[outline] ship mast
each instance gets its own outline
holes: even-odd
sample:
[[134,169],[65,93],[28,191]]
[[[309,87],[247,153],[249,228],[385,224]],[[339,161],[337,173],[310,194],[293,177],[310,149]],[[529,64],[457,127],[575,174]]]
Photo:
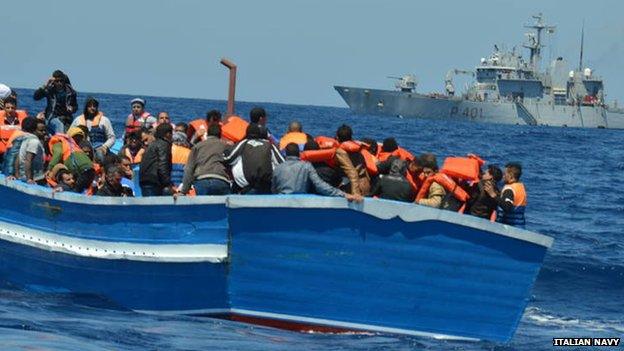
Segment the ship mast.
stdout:
[[553,33],[555,28],[554,26],[548,26],[543,23],[543,16],[541,12],[539,14],[531,16],[535,19],[535,23],[532,25],[525,25],[525,28],[535,29],[536,33],[527,33],[527,35],[529,42],[522,46],[530,50],[530,64],[534,71],[539,71],[541,58],[541,48],[545,46],[542,43],[542,32],[545,28],[548,33]]
[[584,39],[584,19],[583,21],[581,37],[580,50],[579,64],[578,71],[580,72],[582,71],[583,57]]

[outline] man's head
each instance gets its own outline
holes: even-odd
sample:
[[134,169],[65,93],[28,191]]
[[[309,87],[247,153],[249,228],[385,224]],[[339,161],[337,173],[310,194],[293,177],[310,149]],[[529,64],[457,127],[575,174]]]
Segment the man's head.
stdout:
[[166,140],[170,142],[172,141],[173,127],[168,123],[166,124],[159,124],[156,129],[155,136],[156,138]]
[[168,112],[163,111],[158,114],[158,124],[163,124],[163,123],[167,124],[171,123],[171,120],[169,115]]
[[129,134],[128,134],[126,138],[126,147],[130,149],[131,150],[135,151],[141,148],[142,147],[142,143],[141,139],[140,132],[133,132]]
[[132,164],[130,159],[129,157],[124,155],[125,156],[121,156],[121,160],[120,167],[126,178],[131,179],[133,178]]
[[416,157],[412,160],[408,161],[407,168],[409,172],[415,175],[420,173],[423,169],[419,159],[420,158]]
[[214,109],[209,111],[206,114],[206,120],[209,125],[214,123],[218,123],[221,122],[222,118],[222,115],[220,111]]
[[79,144],[85,139],[85,135],[83,129],[76,127],[72,127],[68,129],[67,134],[69,137],[73,138],[76,143]]
[[29,133],[34,134],[37,127],[38,119],[37,119],[33,117],[27,117],[22,121],[21,125],[21,129],[25,132]]
[[352,140],[352,135],[353,133],[351,127],[345,124],[343,124],[337,129],[336,136],[337,139],[340,143]]
[[251,123],[255,124],[266,125],[268,118],[265,110],[261,107],[253,107],[249,114]]
[[52,84],[54,88],[58,91],[61,90],[66,83],[68,79],[64,73],[60,70],[55,70],[52,75]]
[[302,131],[302,126],[300,122],[298,121],[291,121],[288,127],[288,132],[291,133],[297,132],[301,133]]
[[88,97],[85,103],[84,113],[85,117],[93,117],[97,115],[99,111],[99,103],[96,99],[92,97]]
[[298,157],[300,156],[300,152],[299,147],[297,144],[293,143],[290,143],[286,145],[285,150],[285,155],[288,156],[293,156]]
[[254,123],[250,123],[247,128],[246,131],[246,139],[262,139],[262,131],[259,125]]
[[17,100],[10,96],[4,99],[4,111],[6,112],[6,116],[10,116],[14,117],[16,116],[17,104]]
[[435,174],[438,170],[437,159],[435,155],[431,153],[425,153],[420,156],[420,164],[422,167],[422,172],[426,177],[431,176]]
[[146,147],[152,142],[155,140],[153,129],[151,129],[143,128],[140,132],[142,144]]
[[219,138],[221,138],[221,126],[218,124],[210,124],[208,128],[207,135]]
[[131,99],[131,104],[132,114],[137,117],[142,115],[144,112],[146,101],[140,98],[136,98],[132,100]]
[[74,188],[76,182],[75,181],[73,174],[66,169],[62,169],[58,172],[56,180],[57,179],[57,184],[63,184],[69,187],[70,188]]
[[105,179],[107,184],[112,187],[116,188],[121,187],[121,182],[124,175],[124,173],[120,167],[119,165],[114,165],[107,168],[106,169]]
[[187,134],[186,134],[182,132],[177,132],[177,131],[172,133],[172,143],[176,145],[187,147],[190,147],[190,143],[189,143],[187,138]]
[[183,122],[179,122],[181,123],[177,123],[174,130],[176,132],[181,132],[185,134],[187,134],[188,130],[188,124],[187,124]]
[[86,140],[83,140],[80,144],[79,142],[79,146],[81,149],[90,159],[92,162],[94,159],[94,153],[93,148],[90,142]]
[[395,139],[395,138],[390,137],[383,140],[382,149],[383,152],[387,152],[389,153],[394,151],[398,149],[398,145]]
[[47,127],[44,121],[42,121],[37,119],[37,123],[36,127],[35,132],[34,134],[43,142],[46,138],[48,134],[47,131]]
[[503,176],[503,174],[501,170],[498,166],[494,165],[489,165],[486,171],[482,174],[482,179],[487,181],[490,180],[494,181],[496,183],[500,182]]
[[515,162],[511,162],[505,165],[505,171],[503,177],[505,184],[510,184],[519,181],[522,174],[522,167],[520,163]]

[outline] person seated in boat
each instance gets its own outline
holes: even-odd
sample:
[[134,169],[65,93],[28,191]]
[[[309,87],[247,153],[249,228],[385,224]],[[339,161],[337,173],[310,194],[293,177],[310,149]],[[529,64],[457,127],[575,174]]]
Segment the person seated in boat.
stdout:
[[191,136],[190,143],[194,145],[206,139],[207,135],[207,131],[208,127],[212,124],[217,124],[222,125],[222,115],[220,111],[214,109],[207,112],[205,120],[199,119],[195,120],[191,122],[193,135]]
[[141,129],[139,133],[140,133],[141,141],[144,148],[147,148],[151,142],[155,141],[155,133],[154,129],[148,129],[145,128]]
[[145,151],[145,148],[141,139],[141,132],[132,132],[126,136],[125,145],[120,149],[119,156],[128,158],[131,164],[138,164],[141,162],[143,155]]
[[[494,165],[489,165],[486,171],[482,174],[479,182],[472,188],[470,201],[467,204],[466,212],[470,214],[481,218],[490,219],[492,215],[496,210],[497,206],[497,199],[500,193],[500,192],[496,184],[502,180],[502,172],[498,166]],[[490,196],[486,191],[486,184],[493,189],[495,196]]]
[[[437,208],[439,209],[446,194],[446,192],[443,186],[434,181],[431,184],[424,198],[417,200],[417,203],[421,205]],[[420,156],[420,163],[422,167],[422,174],[426,177],[432,177],[438,172],[438,168],[436,156],[430,153],[426,153]]]
[[232,182],[225,163],[224,155],[230,152],[232,147],[226,143],[221,138],[221,126],[217,123],[209,125],[206,139],[193,146],[184,169],[184,176],[180,193],[184,195],[187,195],[193,185],[196,195],[226,195],[231,193],[231,186]]
[[69,192],[75,192],[75,186],[76,182],[73,175],[70,171],[65,168],[62,168],[57,172],[55,177],[57,185],[54,189],[55,192],[62,192],[60,191]]
[[268,116],[265,109],[261,107],[255,107],[250,110],[249,116],[250,120],[250,124],[255,124],[259,126],[262,133],[266,135],[266,139],[272,143],[272,144],[276,144],[275,140],[273,136],[267,126],[268,122]]
[[145,110],[146,103],[144,99],[136,98],[131,101],[131,112],[128,116],[126,120],[125,127],[125,132],[129,133],[143,129],[143,128],[148,129],[152,128],[157,123],[157,119]]
[[373,187],[370,195],[380,197],[378,198],[407,202],[414,202],[415,194],[406,177],[407,171],[407,162],[398,158],[393,158],[391,162],[391,166],[388,174],[380,174],[378,180]]
[[79,116],[72,122],[71,127],[86,126],[88,130],[88,139],[94,148],[96,159],[103,160],[104,156],[107,155],[110,149],[114,145],[116,138],[115,133],[112,125],[110,119],[103,114],[99,109],[99,103],[94,97],[88,97],[85,103],[83,114]]
[[505,170],[503,174],[503,179],[505,184],[499,195],[495,191],[493,184],[489,183],[484,186],[485,190],[492,198],[496,199],[497,205],[497,216],[496,221],[502,223],[519,227],[524,228],[526,223],[525,216],[525,210],[527,202],[527,198],[524,185],[519,181],[522,174],[522,166],[518,163],[512,162],[505,165]]
[[172,141],[173,129],[170,124],[161,124],[156,128],[154,141],[150,142],[141,160],[139,175],[139,180],[142,196],[157,196],[170,195],[176,192],[171,179],[172,163]]
[[165,111],[161,111],[158,115],[156,124],[153,126],[156,127],[160,124],[166,123],[171,124],[171,125],[175,130],[176,124],[172,123],[171,120],[169,113]]
[[177,187],[181,185],[184,174],[184,169],[189,157],[190,151],[190,145],[187,139],[187,134],[179,132],[174,132],[172,136],[172,163],[171,180],[174,186]]
[[185,134],[185,136],[188,132],[188,124],[184,122],[179,122],[181,123],[177,123],[174,128],[174,132],[180,132]]
[[300,154],[299,145],[295,143],[288,143],[284,149],[286,157],[284,162],[276,166],[273,172],[271,189],[274,194],[301,194],[310,193],[313,188],[315,193],[326,196],[344,197],[350,201],[356,201],[360,202],[364,199],[359,195],[348,194],[338,189],[333,187],[321,179],[312,165],[308,162],[300,160]]
[[361,154],[360,149],[353,141],[352,135],[353,133],[350,126],[343,124],[337,129],[336,138],[340,145],[336,150],[334,161],[342,178],[347,180],[340,188],[351,194],[366,196],[370,191],[370,178],[367,171],[364,156]]
[[11,96],[4,99],[4,107],[3,111],[0,111],[0,126],[15,126],[19,127],[22,121],[28,116],[25,110],[17,110],[17,99]]
[[[317,173],[323,181],[334,187],[339,187],[342,181],[342,178],[339,173],[335,168],[331,166],[325,161],[321,161],[317,162],[311,162]],[[309,140],[304,146],[304,151],[311,151],[320,150],[319,144],[314,140]]]
[[133,182],[134,176],[134,172],[132,168],[132,164],[130,159],[126,156],[120,156],[121,161],[119,166],[123,173],[122,183],[122,187],[124,187],[128,195],[135,196],[135,183]]
[[113,165],[106,168],[105,176],[104,181],[102,185],[98,190],[96,194],[98,196],[120,197],[124,196],[128,196],[122,185],[123,172],[117,165]]
[[22,134],[15,139],[11,148],[15,148],[14,151],[16,157],[10,158],[14,163],[15,178],[33,184],[45,185],[45,149],[42,142],[47,134],[46,126],[44,122],[32,117],[26,117],[22,123]]
[[[51,158],[48,164],[48,171],[51,171],[57,164],[66,162],[71,163],[77,162],[76,157],[81,158],[77,153],[85,154],[79,145],[85,139],[85,135],[82,129],[75,127],[71,127],[66,134],[57,134],[51,137],[48,144]],[[84,155],[84,156],[88,161],[88,156]],[[53,179],[55,177],[47,177]]]
[[231,166],[234,181],[234,185],[237,191],[243,194],[271,194],[271,181],[274,168],[284,160],[276,146],[267,139],[266,129],[262,129],[260,125],[255,123],[250,123],[246,130],[246,135],[244,139],[237,143],[230,153],[226,155],[224,161]]
[[305,144],[314,139],[308,134],[303,132],[301,122],[297,121],[290,122],[288,127],[287,132],[280,140],[279,145],[280,150],[284,150],[287,144],[293,142],[299,146],[301,151]]
[[36,90],[33,97],[36,102],[46,97],[47,103],[45,113],[44,112],[46,124],[49,130],[50,134],[63,133],[68,129],[73,119],[73,115],[78,109],[77,99],[77,94],[72,86],[68,76],[60,70],[56,70],[43,86]]

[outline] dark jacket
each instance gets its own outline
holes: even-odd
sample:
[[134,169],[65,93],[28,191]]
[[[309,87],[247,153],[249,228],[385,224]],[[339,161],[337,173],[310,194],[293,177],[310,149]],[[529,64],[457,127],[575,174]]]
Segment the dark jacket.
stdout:
[[230,153],[225,158],[225,162],[231,165],[232,169],[232,174],[236,185],[244,193],[252,189],[260,193],[271,193],[271,181],[274,167],[278,164],[283,162],[284,160],[277,147],[265,139],[244,139],[238,143]]
[[150,143],[143,156],[140,164],[139,179],[140,185],[150,185],[165,188],[172,185],[171,175],[172,165],[172,161],[171,142],[163,139],[157,139]]
[[[496,210],[497,204],[497,199],[490,196],[485,192],[484,187],[484,182],[482,179],[472,190],[470,195],[470,199],[468,205],[468,211],[471,215],[487,219],[489,219],[494,211]],[[495,187],[495,191],[499,194],[499,190]]]
[[207,178],[220,179],[227,182],[231,182],[225,165],[224,154],[229,151],[230,146],[226,144],[219,138],[213,136],[209,136],[204,140],[193,146],[189,155],[187,163],[184,169],[184,176],[182,182],[183,186],[181,192],[185,194],[188,192],[194,180]]
[[55,117],[64,117],[68,122],[67,124],[71,123],[71,118],[74,112],[76,112],[78,107],[76,96],[76,92],[70,84],[64,84],[62,92],[56,91],[53,87],[47,86],[41,87],[34,92],[33,98],[37,101],[42,99],[45,97],[47,100],[47,105],[45,111],[46,122]]
[[371,196],[379,196],[380,198],[399,201],[410,202],[414,202],[415,195],[409,183],[404,175],[407,172],[406,162],[397,158],[391,161],[391,166],[388,174],[383,174],[379,176],[379,178],[371,190]]
[[105,182],[103,186],[97,191],[96,195],[99,196],[119,197],[127,195],[126,194],[122,186],[121,185],[117,186],[112,186],[107,182]]

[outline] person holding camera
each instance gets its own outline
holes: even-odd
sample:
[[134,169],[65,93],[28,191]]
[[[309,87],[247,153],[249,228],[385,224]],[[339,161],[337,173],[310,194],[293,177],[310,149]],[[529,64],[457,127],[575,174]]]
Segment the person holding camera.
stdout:
[[44,113],[46,124],[51,135],[58,133],[64,133],[69,127],[73,119],[73,114],[77,109],[77,104],[76,93],[72,86],[68,77],[61,70],[56,70],[43,86],[38,89],[34,92],[34,100],[39,101],[45,97],[47,100],[47,105]]

